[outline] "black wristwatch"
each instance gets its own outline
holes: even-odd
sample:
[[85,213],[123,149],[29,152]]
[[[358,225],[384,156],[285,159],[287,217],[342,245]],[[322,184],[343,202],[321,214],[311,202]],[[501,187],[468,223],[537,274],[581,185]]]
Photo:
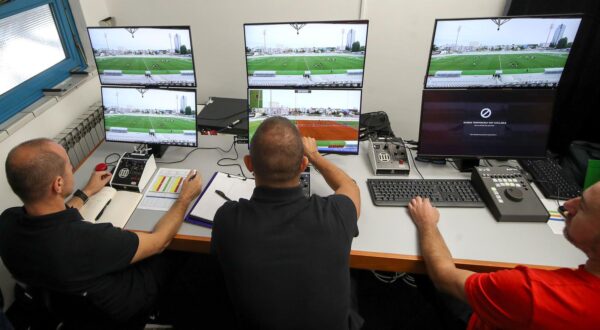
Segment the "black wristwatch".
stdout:
[[88,200],[89,197],[83,191],[79,189],[77,189],[73,194],[74,197],[76,197],[80,198],[83,202],[84,205]]

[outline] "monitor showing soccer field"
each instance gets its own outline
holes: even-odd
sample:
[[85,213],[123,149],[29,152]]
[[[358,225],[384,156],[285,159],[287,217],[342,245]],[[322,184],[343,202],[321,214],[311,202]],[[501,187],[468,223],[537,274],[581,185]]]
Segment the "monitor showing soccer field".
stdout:
[[174,145],[196,147],[197,143],[196,108],[196,94],[194,90],[164,89],[149,89],[118,87],[102,87],[102,99],[104,110],[104,122],[106,141],[115,142],[123,142],[166,145]]
[[304,90],[282,89],[249,89],[248,95],[249,109],[249,140],[251,144],[255,131],[265,119],[274,116],[281,116],[289,119],[296,125],[302,136],[315,138],[319,152],[325,153],[358,154],[359,120],[361,110],[361,90]]
[[307,22],[273,23],[265,24],[244,24],[245,47],[248,83],[249,88],[256,87],[313,87],[362,88],[367,41],[368,20],[361,21]]
[[108,85],[183,87],[196,87],[196,82],[192,49],[190,27],[113,27],[109,28],[97,27],[89,27],[88,31],[95,60],[101,84]]
[[569,16],[548,16],[546,17],[512,17],[461,19],[440,19],[436,20],[428,67],[425,82],[425,88],[553,88],[558,85],[581,22],[581,17]]

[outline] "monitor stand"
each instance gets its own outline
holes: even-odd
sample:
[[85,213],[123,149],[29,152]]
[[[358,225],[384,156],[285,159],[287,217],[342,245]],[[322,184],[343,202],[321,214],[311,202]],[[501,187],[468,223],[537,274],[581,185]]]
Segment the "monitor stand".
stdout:
[[148,149],[148,152],[153,155],[154,155],[155,158],[161,158],[167,149],[168,147],[167,145],[155,144],[149,144],[147,145]]
[[471,172],[475,166],[479,166],[479,164],[480,160],[476,158],[453,158],[453,161],[457,168],[460,172]]

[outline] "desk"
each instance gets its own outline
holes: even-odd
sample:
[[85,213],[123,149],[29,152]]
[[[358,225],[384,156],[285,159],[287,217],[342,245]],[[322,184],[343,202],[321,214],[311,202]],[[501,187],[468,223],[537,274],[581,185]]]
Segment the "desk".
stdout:
[[[587,257],[572,245],[561,235],[554,235],[546,223],[497,223],[487,208],[440,208],[439,228],[457,264],[461,268],[477,271],[489,271],[513,267],[518,264],[525,264],[539,268],[574,267],[585,262]],[[358,224],[360,235],[352,242],[351,267],[356,268],[423,273],[426,269],[419,255],[416,229],[406,208],[377,207],[372,204],[365,179],[374,177],[368,160],[364,153],[367,146],[363,141],[361,147],[362,154],[355,156],[327,155],[328,159],[351,175],[357,182],[361,190],[361,214]],[[222,157],[234,155],[233,151],[225,154],[217,150],[196,150],[184,162],[164,165],[165,167],[198,169],[205,182],[217,170],[238,174],[239,169],[235,167],[218,167],[215,162]],[[211,229],[184,223],[169,247],[173,249],[200,252],[209,252]],[[85,184],[96,163],[103,162],[106,155],[114,152],[121,153],[132,150],[133,145],[103,142],[75,174],[76,182],[81,185]],[[137,231],[151,231],[164,212],[136,210],[126,225],[126,229]],[[449,165],[444,166],[418,162],[419,169],[425,178],[469,178],[469,174],[458,172]],[[199,147],[219,147],[227,149],[232,143],[232,136],[199,136]],[[332,193],[321,175],[311,170],[311,192],[321,195],[328,195]],[[182,159],[192,149],[180,147],[170,147],[160,161],[168,162]],[[249,175],[243,164],[242,157],[249,152],[246,145],[237,145],[240,156],[238,161]],[[542,199],[547,208],[554,210],[557,206],[556,201]],[[409,178],[420,178],[411,159],[411,172]]]

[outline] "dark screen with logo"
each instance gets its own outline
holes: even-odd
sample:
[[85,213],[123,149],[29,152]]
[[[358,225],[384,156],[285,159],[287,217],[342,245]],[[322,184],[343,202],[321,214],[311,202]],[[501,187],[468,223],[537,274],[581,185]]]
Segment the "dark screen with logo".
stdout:
[[423,90],[419,143],[419,156],[450,156],[508,158],[536,158],[545,156],[552,115],[555,90],[532,89],[520,90]]

